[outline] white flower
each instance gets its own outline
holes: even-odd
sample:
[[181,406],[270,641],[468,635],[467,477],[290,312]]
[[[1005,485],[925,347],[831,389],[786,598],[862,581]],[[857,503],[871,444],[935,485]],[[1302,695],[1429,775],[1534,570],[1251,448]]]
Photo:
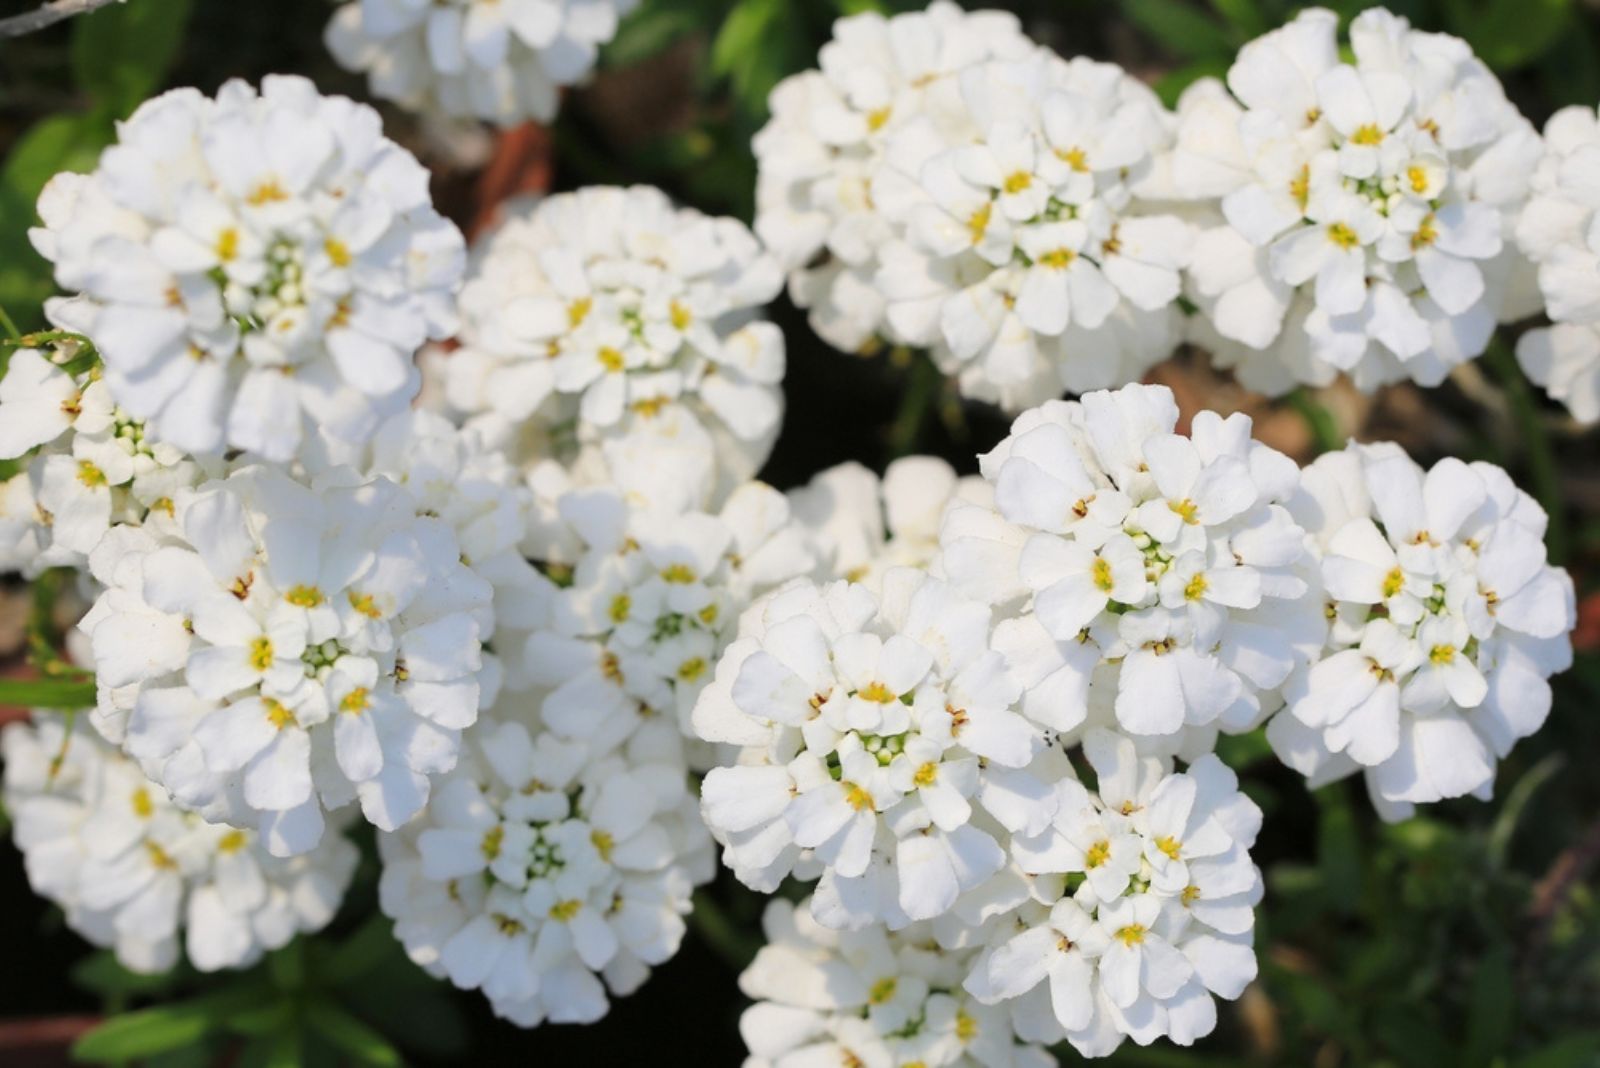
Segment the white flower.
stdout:
[[182,954],[200,971],[247,967],[299,934],[319,931],[333,918],[359,860],[356,848],[340,834],[331,835],[307,855],[282,860],[269,854],[253,832],[213,825],[172,805],[161,786],[146,779],[137,766],[84,727],[71,728],[59,717],[36,712],[34,724],[11,724],[0,737],[5,759],[5,804],[34,889],[61,907],[73,929],[97,945],[111,947],[122,965],[137,972],[166,972]]
[[[579,451],[638,441],[645,450],[659,450],[665,437],[695,437],[689,470],[699,458],[722,494],[761,466],[776,436],[782,413],[783,339],[776,326],[756,319],[758,307],[773,298],[782,282],[777,267],[742,223],[675,207],[656,189],[596,187],[546,198],[536,206],[519,208],[475,248],[471,279],[462,292],[463,347],[443,362],[449,403],[465,414],[483,413],[511,423],[520,435],[543,433],[550,439],[544,453],[569,458]],[[693,481],[680,467],[666,482]]]
[[688,732],[690,711],[735,632],[740,615],[757,595],[814,568],[814,560],[790,519],[785,497],[762,483],[748,483],[736,490],[718,516],[693,511],[676,514],[633,508],[615,491],[600,487],[563,493],[556,505],[563,523],[576,534],[576,545],[543,537],[553,548],[540,554],[543,568],[554,583],[546,607],[519,652],[508,651],[514,688],[540,688],[542,722],[568,738],[623,737],[652,716],[666,715]]
[[627,995],[676,952],[684,934],[692,887],[711,876],[709,842],[694,810],[676,729],[660,719],[638,731],[624,749],[609,752],[510,722],[485,721],[473,729],[459,765],[441,783],[422,817],[379,839],[384,862],[379,901],[410,957],[422,967],[464,989],[481,989],[498,1015],[526,1028],[544,1022],[594,1022],[608,1011],[607,993]]
[[1220,357],[1254,387],[1282,393],[1298,382],[1321,384],[1342,370],[1363,390],[1406,377],[1433,386],[1454,366],[1481,354],[1498,319],[1523,314],[1511,276],[1522,264],[1508,242],[1542,146],[1536,133],[1507,100],[1499,84],[1463,41],[1443,35],[1413,31],[1405,20],[1379,8],[1365,11],[1349,26],[1353,63],[1340,60],[1335,14],[1315,8],[1242,48],[1223,87],[1203,81],[1184,95],[1172,168],[1173,195],[1220,204],[1221,217],[1196,242],[1191,293],[1211,323],[1196,338],[1220,344]]
[[961,981],[977,952],[974,948],[942,945],[930,925],[918,924],[894,933],[876,927],[858,931],[835,931],[819,925],[805,908],[778,897],[768,904],[762,921],[767,942],[739,978],[741,990],[757,1002],[743,1012],[739,1028],[751,1052],[746,1068],[773,1068],[799,1064],[922,1065],[931,1068],[1045,1068],[1054,1062],[1042,1048],[1020,1042],[1004,1009],[984,1005],[961,988]]
[[1588,177],[1600,155],[1600,128],[1594,108],[1570,107],[1558,111],[1545,126],[1544,137],[1546,153],[1531,177],[1531,196],[1517,224],[1516,237],[1523,252],[1537,264],[1539,287],[1555,327],[1531,331],[1518,340],[1517,355],[1528,375],[1568,406],[1581,423],[1600,421],[1600,215],[1595,214],[1599,206]]
[[411,108],[463,118],[481,118],[507,127],[529,119],[547,122],[557,114],[562,88],[582,81],[595,65],[598,49],[615,35],[620,18],[637,6],[638,0],[415,0],[345,0],[326,29],[326,44],[344,67],[367,74],[371,93]]
[[957,502],[991,503],[993,493],[985,481],[971,476],[959,478],[950,465],[934,456],[910,456],[891,461],[881,479],[861,465],[850,461],[819,472],[808,484],[789,492],[790,507],[819,556],[819,579],[841,578],[879,589],[885,571],[895,567],[927,568],[937,555],[940,525],[947,510]]
[[[1177,339],[1180,270],[1188,265],[1193,233],[1184,221],[1156,210],[1170,138],[1168,118],[1153,94],[1116,67],[1079,58],[1068,62],[1041,51],[1023,60],[992,60],[968,69],[959,78],[960,102],[970,115],[971,131],[952,138],[922,121],[899,133],[888,146],[884,167],[910,190],[890,208],[899,229],[881,253],[877,282],[887,301],[885,313],[893,340],[930,348],[941,369],[960,376],[964,393],[1017,410],[1061,393],[1123,384],[1169,354]],[[881,202],[894,182],[881,175],[873,190]]]
[[796,305],[809,310],[812,328],[832,345],[846,351],[875,352],[885,328],[885,299],[874,280],[880,248],[896,233],[886,210],[895,194],[893,176],[882,173],[886,147],[905,130],[929,127],[947,144],[959,143],[976,132],[955,88],[962,71],[990,59],[1020,60],[1036,50],[1011,14],[997,11],[966,12],[946,0],[937,0],[924,11],[893,15],[865,12],[838,20],[818,59],[819,67],[780,81],[769,99],[771,118],[752,142],[758,165],[755,230],[789,274],[789,292]]
[[1093,795],[1070,777],[1057,782],[1061,803],[1051,829],[1031,842],[1019,837],[1012,850],[1030,877],[1030,899],[987,931],[988,946],[965,980],[965,988],[985,1004],[1011,1004],[1020,1016],[1033,1016],[1041,1038],[1052,1041],[1064,1036],[1085,1057],[1109,1055],[1127,1036],[1144,1045],[1163,1035],[1184,1046],[1209,1033],[1216,1023],[1213,995],[1233,999],[1254,978],[1253,907],[1261,898],[1262,879],[1247,854],[1260,824],[1260,811],[1238,791],[1235,775],[1210,754],[1176,774],[1160,760],[1137,757],[1132,739],[1095,730],[1085,737],[1084,751],[1098,778],[1101,790]]
[[411,155],[381,135],[376,111],[340,97],[323,97],[303,78],[274,76],[256,90],[240,81],[226,83],[214,100],[186,88],[152,99],[118,128],[118,138],[91,175],[62,174],[48,185],[38,204],[45,225],[31,232],[35,245],[54,264],[57,283],[80,296],[52,301],[47,311],[57,323],[95,339],[113,401],[147,423],[151,436],[194,454],[244,448],[281,462],[294,457],[307,423],[354,441],[370,435],[381,417],[404,408],[420,383],[411,357],[423,342],[454,330],[453,298],[464,264],[462,237],[430,204],[427,173]]
[[201,480],[201,468],[172,446],[148,439],[143,424],[113,403],[106,383],[99,376],[92,353],[82,353],[77,343],[59,343],[50,354],[34,349],[16,350],[0,383],[0,460],[21,460],[24,468],[0,490],[0,570],[18,570],[29,576],[54,566],[83,567],[112,524],[149,525],[158,532],[171,527],[174,495]]
[[95,574],[108,587],[80,626],[91,637],[101,700],[95,722],[183,805],[213,819],[259,829],[269,850],[285,856],[311,849],[322,836],[325,812],[359,799],[366,818],[385,830],[399,826],[426,805],[430,779],[453,766],[460,734],[478,715],[480,643],[492,633],[489,585],[464,564],[453,530],[385,478],[363,481],[348,474],[308,487],[269,467],[250,467],[178,497],[175,530],[163,541],[137,529],[96,555]]
[[724,859],[747,885],[768,892],[806,856],[823,869],[812,912],[827,926],[857,928],[879,920],[892,928],[941,915],[1002,866],[1001,840],[1011,828],[1039,829],[1051,814],[1048,787],[1027,769],[1044,750],[1044,730],[1013,710],[1021,693],[1002,656],[989,647],[990,611],[942,583],[910,568],[886,573],[878,598],[859,585],[794,583],[770,595],[741,620],[741,630],[694,709],[693,726],[702,739],[744,746],[737,765],[710,770],[703,783],[702,806],[708,825],[725,847]]
[[1135,385],[1086,395],[1080,403],[1052,402],[1017,419],[1011,435],[981,461],[995,489],[996,508],[958,507],[946,515],[941,566],[952,582],[967,593],[1008,609],[994,636],[1024,686],[1023,710],[1057,731],[1075,731],[1089,721],[1093,692],[1110,686],[1118,730],[1147,738],[1250,728],[1276,705],[1266,699],[1320,645],[1322,629],[1304,577],[1302,534],[1283,506],[1295,488],[1296,469],[1289,459],[1251,440],[1249,418],[1200,412],[1193,418],[1190,438],[1173,434],[1178,410],[1165,387]]
[[1317,546],[1330,623],[1322,656],[1296,672],[1284,689],[1287,706],[1268,726],[1268,736],[1283,761],[1320,783],[1363,770],[1374,802],[1385,819],[1403,818],[1414,805],[1467,794],[1488,797],[1497,763],[1518,739],[1538,729],[1550,707],[1548,676],[1570,665],[1575,609],[1571,577],[1546,563],[1543,535],[1547,517],[1497,466],[1444,459],[1426,473],[1395,446],[1353,446],[1323,456],[1305,470],[1293,508]]

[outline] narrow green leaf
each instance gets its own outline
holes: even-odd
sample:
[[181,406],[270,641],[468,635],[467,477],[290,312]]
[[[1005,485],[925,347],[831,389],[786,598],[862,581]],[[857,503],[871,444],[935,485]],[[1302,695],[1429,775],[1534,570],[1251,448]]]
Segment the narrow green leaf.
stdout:
[[1558,751],[1547,755],[1521,776],[1506,797],[1488,835],[1487,853],[1489,862],[1494,868],[1502,868],[1520,818],[1534,794],[1560,770],[1565,762],[1565,756]]
[[1501,943],[1479,960],[1473,977],[1465,1047],[1464,1065],[1487,1068],[1506,1048],[1512,1035],[1517,992],[1513,981],[1511,957],[1507,946]]
[[1121,9],[1133,23],[1175,56],[1186,59],[1230,59],[1236,45],[1229,30],[1197,6],[1180,0],[1126,0]]
[[88,956],[73,967],[71,973],[72,981],[80,987],[103,998],[114,996],[149,995],[169,989],[178,977],[178,969],[155,975],[135,973],[122,966],[110,951],[100,951]]
[[192,0],[139,0],[129,3],[107,6],[79,19],[74,24],[72,46],[73,72],[79,84],[115,115],[125,116],[160,88],[182,41],[192,6]]
[[25,708],[82,709],[94,707],[96,700],[95,684],[92,678],[87,681],[47,679],[0,679],[0,705]]
[[362,1063],[380,1068],[397,1068],[404,1063],[399,1053],[384,1037],[343,1009],[328,1001],[314,1001],[306,1006],[306,1020],[310,1028],[338,1050]]
[[185,1005],[155,1007],[113,1017],[78,1040],[71,1049],[73,1060],[89,1063],[111,1063],[131,1060],[181,1048],[200,1041],[217,1022],[210,1014]]
[[326,986],[336,987],[366,975],[385,961],[392,961],[398,956],[392,921],[380,913],[372,917],[359,929],[335,949],[314,969],[317,979]]

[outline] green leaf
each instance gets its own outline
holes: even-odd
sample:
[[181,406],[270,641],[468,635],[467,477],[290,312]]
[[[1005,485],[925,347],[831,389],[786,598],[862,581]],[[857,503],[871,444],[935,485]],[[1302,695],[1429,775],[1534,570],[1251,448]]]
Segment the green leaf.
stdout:
[[1498,72],[1525,66],[1540,58],[1563,34],[1573,32],[1573,0],[1448,0],[1444,5],[1449,29],[1466,39],[1481,59]]
[[0,705],[24,708],[80,709],[93,707],[96,702],[96,687],[92,678],[87,680],[32,679],[28,680],[0,679]]
[[1317,865],[1323,881],[1322,892],[1326,906],[1335,912],[1350,913],[1358,911],[1363,879],[1363,868],[1360,843],[1349,798],[1340,783],[1319,792],[1316,796],[1322,807],[1319,820]]
[[0,304],[10,309],[24,330],[43,325],[38,306],[52,291],[50,266],[32,247],[26,232],[37,221],[36,202],[46,182],[58,172],[93,170],[100,151],[111,141],[114,130],[108,117],[97,115],[59,115],[44,119],[29,128],[15,144],[0,170]]
[[382,1068],[396,1068],[404,1063],[398,1051],[380,1034],[343,1009],[327,1001],[313,1001],[306,1006],[306,1020],[311,1030],[341,1052],[361,1063]]
[[1516,996],[1510,952],[1504,943],[1496,946],[1478,961],[1472,983],[1465,1049],[1465,1065],[1488,1067],[1500,1052],[1504,1052],[1512,1035]]
[[79,86],[88,91],[102,106],[117,116],[126,116],[161,87],[181,43],[192,6],[192,0],[138,0],[134,2],[107,6],[79,19],[74,24],[72,46],[72,67]]
[[211,1015],[187,1005],[154,1007],[113,1017],[78,1040],[71,1049],[73,1060],[91,1063],[109,1063],[131,1060],[177,1049],[201,1041],[217,1022]]
[[101,951],[88,956],[71,969],[71,980],[82,988],[103,998],[155,994],[170,989],[180,976],[177,968],[155,975],[135,973],[122,966],[110,951]]
[[1507,795],[1488,835],[1487,855],[1490,866],[1502,868],[1521,815],[1538,789],[1557,773],[1565,763],[1565,756],[1558,751],[1547,755],[1522,775]]
[[1131,21],[1173,55],[1189,60],[1216,59],[1230,60],[1236,45],[1228,29],[1195,5],[1179,0],[1127,0],[1121,7]]
[[1593,1068],[1600,1058],[1600,1032],[1587,1032],[1580,1034],[1568,1036],[1513,1061],[1512,1068]]

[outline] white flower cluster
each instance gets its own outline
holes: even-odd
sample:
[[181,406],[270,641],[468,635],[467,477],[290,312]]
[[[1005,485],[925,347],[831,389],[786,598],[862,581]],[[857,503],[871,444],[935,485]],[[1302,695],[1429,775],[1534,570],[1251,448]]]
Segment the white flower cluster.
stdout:
[[1350,23],[1351,62],[1341,58],[1336,14],[1312,8],[1241,49],[1223,87],[1209,80],[1191,88],[1180,106],[1179,142],[1172,164],[1174,192],[1189,198],[1220,198],[1221,220],[1199,237],[1192,269],[1192,294],[1207,316],[1207,342],[1251,387],[1280,393],[1301,382],[1324,384],[1344,371],[1364,390],[1404,378],[1436,386],[1453,366],[1482,354],[1498,320],[1527,314],[1516,293],[1519,261],[1511,238],[1542,144],[1465,41],[1413,30],[1405,19],[1382,9],[1368,9]]
[[995,489],[995,508],[959,507],[946,516],[942,564],[951,581],[974,596],[1019,609],[997,629],[996,644],[1015,663],[1026,692],[1025,710],[1055,731],[1072,732],[1110,708],[1109,725],[1172,751],[1206,751],[1218,728],[1236,732],[1254,726],[1274,707],[1269,696],[1321,642],[1321,607],[1309,596],[1303,532],[1284,506],[1296,490],[1298,469],[1290,459],[1251,439],[1249,417],[1198,412],[1188,437],[1175,433],[1179,410],[1166,387],[1136,386],[1086,395],[1081,402],[1052,402],[1018,417],[1010,436],[979,462]]
[[1018,410],[1061,393],[1122,384],[1169,354],[1179,336],[1180,270],[1188,265],[1192,233],[1187,223],[1161,211],[1172,123],[1151,91],[1112,65],[1058,57],[1021,37],[1013,18],[992,13],[964,15],[951,5],[936,4],[926,12],[887,19],[869,13],[841,20],[821,58],[823,70],[790,78],[773,93],[773,120],[755,141],[760,173],[757,228],[791,271],[790,291],[823,336],[843,348],[860,350],[880,335],[895,343],[927,347],[942,370],[959,377],[964,393]]
[[145,103],[127,120],[91,175],[63,174],[51,180],[38,204],[45,225],[31,232],[36,247],[55,267],[56,281],[78,297],[52,300],[47,310],[56,324],[94,339],[114,402],[145,423],[152,437],[195,455],[245,448],[276,462],[293,458],[309,425],[353,441],[369,436],[382,416],[404,409],[421,384],[411,356],[424,341],[455,329],[454,295],[465,266],[463,238],[430,204],[428,173],[410,154],[382,136],[377,112],[342,97],[324,97],[304,78],[273,76],[257,89],[233,80],[212,100],[191,89],[174,90]]
[[938,556],[940,526],[948,509],[963,501],[984,504],[992,502],[991,488],[980,477],[959,477],[949,464],[933,456],[910,456],[890,462],[881,478],[858,463],[846,462],[818,473],[805,486],[789,491],[790,509],[818,560],[818,581],[836,578],[861,583],[877,592],[887,570],[896,567],[928,568]]
[[592,1023],[608,1012],[607,988],[618,997],[632,992],[679,949],[693,885],[707,881],[715,868],[710,843],[694,808],[676,724],[659,718],[637,730],[621,748],[574,740],[515,721],[485,721],[473,731],[457,768],[442,781],[424,815],[382,838],[381,906],[396,922],[395,933],[415,962],[464,989],[481,989],[498,1015],[527,1028],[543,1022]]
[[926,1068],[1051,1068],[1056,1062],[1040,1046],[1018,1044],[1006,1011],[980,1002],[962,987],[977,949],[941,945],[931,924],[916,924],[895,933],[877,928],[842,933],[819,925],[806,910],[778,897],[768,905],[762,922],[767,942],[739,979],[741,991],[758,1002],[743,1013],[739,1028],[752,1054],[744,1068],[779,1068],[808,1064],[880,1066],[922,1065]]
[[755,230],[789,274],[789,292],[796,305],[809,309],[811,326],[828,342],[845,351],[873,352],[886,329],[885,300],[876,283],[880,251],[895,231],[879,207],[874,190],[891,139],[910,124],[928,124],[939,139],[955,145],[972,132],[959,98],[959,78],[966,69],[989,60],[1023,60],[1034,51],[1014,16],[1001,12],[966,13],[949,0],[936,0],[926,10],[886,17],[871,11],[839,20],[819,56],[819,70],[803,72],[780,81],[769,101],[771,119],[752,142],[758,165]]
[[769,453],[781,422],[784,346],[780,331],[755,315],[781,288],[780,270],[742,223],[675,207],[663,193],[650,187],[593,187],[512,208],[506,220],[475,249],[471,277],[461,295],[462,347],[442,361],[447,402],[459,412],[498,420],[519,436],[540,439],[540,453],[568,460],[581,449],[602,451],[612,474],[629,489],[672,494],[677,507],[700,507],[754,473]]
[[94,722],[182,805],[217,821],[258,829],[268,850],[283,857],[312,849],[323,836],[324,812],[358,799],[368,820],[390,830],[417,814],[428,801],[430,779],[454,766],[461,731],[478,717],[481,642],[492,633],[491,590],[462,560],[453,529],[386,478],[361,480],[346,468],[308,486],[271,467],[247,467],[176,498],[174,528],[163,537],[141,528],[116,528],[94,551],[90,565],[106,589],[79,627],[91,638],[101,696]]
[[146,779],[137,766],[88,730],[47,713],[35,713],[34,724],[10,724],[0,737],[4,758],[4,801],[34,890],[62,907],[69,926],[95,944],[113,948],[122,966],[134,971],[157,974],[174,966],[181,953],[200,971],[246,967],[299,934],[320,931],[334,916],[358,862],[357,849],[341,835],[330,835],[310,853],[286,860],[269,855],[253,832],[211,824],[174,806],[160,786]]
[[1519,339],[1516,353],[1527,375],[1569,408],[1576,419],[1584,423],[1600,422],[1600,202],[1591,177],[1600,161],[1600,124],[1594,109],[1573,106],[1555,113],[1544,130],[1545,156],[1531,176],[1531,196],[1517,226],[1516,237],[1523,252],[1538,266],[1538,284],[1554,326],[1530,331]]
[[1406,818],[1417,804],[1471,794],[1487,799],[1492,791],[1497,759],[1541,726],[1552,705],[1548,677],[1570,666],[1576,613],[1572,580],[1565,571],[1547,565],[1543,538],[1548,517],[1498,466],[1445,459],[1426,472],[1395,446],[1354,446],[1322,456],[1306,469],[1294,510],[1316,545],[1330,626],[1325,651],[1286,685],[1287,708],[1270,722],[1267,735],[1282,760],[1320,784],[1362,770],[1376,808],[1387,819]]
[[45,349],[22,348],[12,353],[0,387],[0,460],[22,460],[22,470],[0,484],[0,572],[15,571],[30,578],[51,567],[81,567],[113,523],[165,529],[171,525],[176,494],[201,480],[201,468],[175,447],[147,439],[144,424],[114,404],[109,388],[93,369],[78,371],[67,368],[85,355],[79,342],[66,340]]
[[1263,880],[1247,854],[1261,825],[1261,811],[1239,791],[1236,777],[1213,754],[1202,757],[1177,774],[1158,758],[1139,758],[1129,738],[1095,729],[1084,738],[1083,752],[1097,779],[1094,793],[1070,777],[1055,783],[1056,813],[1043,833],[1014,840],[1012,851],[1020,871],[1027,874],[1027,898],[1013,913],[993,922],[987,932],[989,946],[966,980],[966,989],[985,1003],[1010,1005],[1019,1035],[1038,1041],[1068,1040],[1084,1057],[1108,1056],[1128,1037],[1143,1046],[1163,1036],[1182,1046],[1210,1033],[1216,1024],[1215,996],[1235,1000],[1256,976],[1253,906],[1261,899]]
[[[779,918],[777,949],[746,980],[759,1005],[746,1032],[754,1054],[782,1065],[795,1050],[845,1052],[886,1065],[905,1047],[954,1063],[1007,1064],[1023,1044],[1068,1041],[1085,1056],[1109,1055],[1123,1040],[1191,1043],[1216,1026],[1215,998],[1236,999],[1257,971],[1251,940],[1263,882],[1249,856],[1262,816],[1212,751],[1218,735],[1262,725],[1285,762],[1321,783],[1366,765],[1380,815],[1398,819],[1414,804],[1490,789],[1496,758],[1538,726],[1549,706],[1548,676],[1571,661],[1572,580],[1544,562],[1544,514],[1496,468],[1444,460],[1427,477],[1395,446],[1353,446],[1305,470],[1251,438],[1248,418],[1199,412],[1183,436],[1170,390],[1137,384],[1027,411],[980,465],[993,496],[957,491],[932,462],[901,469],[911,530],[943,516],[937,556],[887,567],[881,525],[868,536],[836,516],[879,504],[845,468],[796,493],[798,515],[813,497],[824,570],[831,548],[873,584],[792,582],[755,602],[691,714],[700,738],[736,748],[702,782],[702,813],[737,878],[767,893],[788,878],[818,879],[806,919]],[[1004,1041],[980,1054],[948,1041],[948,1002],[935,1009],[857,999],[863,959],[882,974],[905,943],[922,946],[915,998],[930,996],[929,961],[969,949],[960,994],[1009,1011]],[[831,980],[781,982],[799,933]]]
[[528,119],[550,121],[559,109],[561,89],[583,80],[594,67],[599,48],[615,36],[620,18],[637,6],[639,0],[344,0],[326,30],[326,44],[341,66],[367,74],[371,93],[411,108],[462,118],[481,118],[507,127]]

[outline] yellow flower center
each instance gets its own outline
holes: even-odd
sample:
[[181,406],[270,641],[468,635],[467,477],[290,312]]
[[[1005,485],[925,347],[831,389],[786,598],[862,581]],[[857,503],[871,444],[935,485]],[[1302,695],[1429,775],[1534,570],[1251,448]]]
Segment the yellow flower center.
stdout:
[[1309,200],[1310,182],[1309,163],[1302,166],[1299,172],[1290,182],[1289,187],[1291,195],[1302,212],[1305,211]]
[[620,623],[627,619],[631,609],[631,598],[624,593],[614,597],[608,610],[609,617],[613,623]]
[[135,815],[141,819],[148,819],[153,815],[154,805],[147,788],[141,787],[134,791],[131,800],[132,807]]
[[976,245],[981,242],[984,237],[992,215],[992,205],[986,202],[967,218],[966,223],[972,244]]
[[1058,158],[1064,162],[1075,172],[1084,173],[1089,170],[1086,153],[1081,147],[1074,146],[1066,149],[1058,149],[1054,152]]
[[480,843],[480,851],[487,861],[492,861],[498,858],[502,851],[504,835],[504,829],[502,825],[496,825],[485,832]]
[[319,588],[302,584],[292,587],[285,595],[285,600],[292,605],[303,608],[312,608],[321,606],[325,600],[325,596]]
[[272,643],[267,637],[261,636],[251,640],[248,656],[248,662],[253,669],[259,672],[265,672],[273,662],[274,654]]
[[1350,226],[1342,222],[1334,222],[1327,227],[1328,238],[1332,243],[1345,250],[1354,249],[1359,243],[1359,237]]
[[176,863],[168,853],[159,845],[153,842],[146,842],[145,846],[149,860],[154,867],[164,870],[172,870],[177,867]]
[[681,563],[674,563],[669,565],[659,573],[663,581],[674,584],[689,584],[695,582],[697,577],[695,571],[688,565]]
[[1168,508],[1180,517],[1185,524],[1194,525],[1198,523],[1198,505],[1193,501],[1187,498],[1180,501],[1168,501]]
[[220,853],[227,854],[235,853],[244,847],[248,841],[246,833],[242,830],[234,829],[225,834],[217,843],[217,849]]
[[330,237],[324,241],[324,250],[335,267],[346,268],[351,264],[353,258],[350,250],[347,245],[335,238]]
[[1351,143],[1364,146],[1371,146],[1379,144],[1384,140],[1384,133],[1376,124],[1368,123],[1357,128],[1350,138]]
[[1091,579],[1096,588],[1103,592],[1110,593],[1114,587],[1114,579],[1112,566],[1109,561],[1101,557],[1096,557],[1091,566]]
[[1108,840],[1100,840],[1093,844],[1087,851],[1085,857],[1086,868],[1095,869],[1109,861],[1110,851],[1110,844]]
[[1203,572],[1198,572],[1189,580],[1184,589],[1184,595],[1186,599],[1192,601],[1200,599],[1208,589],[1208,582]]
[[1401,567],[1395,566],[1384,578],[1381,589],[1384,598],[1392,598],[1402,591],[1405,584],[1405,575]]
[[622,371],[625,365],[623,354],[612,346],[603,346],[598,350],[597,359],[608,373],[617,373]]
[[887,704],[896,700],[896,695],[882,682],[874,681],[857,691],[857,696],[863,700],[881,704]]
[[669,320],[675,329],[681,331],[686,330],[692,322],[692,314],[688,308],[677,300],[672,300],[669,306]]
[[885,106],[868,112],[866,118],[869,131],[876,132],[883,128],[891,116],[891,107]]
[[897,979],[891,976],[879,980],[870,987],[868,997],[869,1002],[874,1005],[882,1005],[892,999],[897,989]]
[[859,785],[847,782],[843,784],[845,791],[845,798],[848,804],[858,812],[871,809],[873,805],[871,795]]
[[930,761],[924,763],[916,769],[912,781],[916,787],[927,787],[933,784],[937,779],[938,767],[936,763]]
[[1427,172],[1422,166],[1412,165],[1407,168],[1406,176],[1413,193],[1420,195],[1428,190],[1429,184]]
[[958,1010],[955,1022],[955,1033],[957,1038],[964,1043],[969,1042],[977,1035],[978,1027],[976,1019],[963,1010]]
[[1415,250],[1430,246],[1438,239],[1438,233],[1435,215],[1430,213],[1422,219],[1410,240],[1411,248]]
[[589,297],[582,297],[571,302],[567,307],[567,314],[570,326],[577,327],[586,319],[593,306],[593,300]]
[[1432,647],[1429,653],[1429,658],[1432,663],[1439,666],[1452,664],[1457,654],[1456,646],[1445,644],[1440,644]]
[[1133,923],[1118,929],[1115,933],[1115,937],[1129,947],[1142,943],[1148,930],[1144,925]]
[[570,899],[565,901],[558,902],[550,908],[549,913],[550,918],[559,922],[569,922],[578,914],[582,907],[582,901],[575,899]]
[[376,619],[380,617],[382,613],[372,595],[350,590],[347,595],[348,602],[356,612],[369,618]]
[[293,725],[297,722],[293,713],[277,700],[270,698],[263,698],[263,703],[265,707],[268,721],[275,727],[280,730]]
[[1016,194],[1027,190],[1032,184],[1032,176],[1026,172],[1018,170],[1005,177],[1003,184],[1004,191],[1009,194]]
[[339,707],[342,712],[357,714],[366,710],[371,707],[371,696],[369,690],[364,687],[356,687],[351,690],[340,700]]
[[101,469],[88,460],[79,461],[77,478],[85,487],[96,488],[107,485],[107,478]]
[[604,830],[596,829],[591,832],[591,841],[599,854],[602,860],[609,862],[615,843],[614,837]]
[[276,178],[269,178],[256,186],[246,199],[251,206],[262,206],[269,203],[285,201],[289,198],[288,192]]
[[1058,248],[1046,252],[1040,256],[1037,262],[1046,267],[1054,269],[1065,269],[1073,263],[1077,255],[1073,250],[1065,248]]
[[1159,850],[1171,859],[1176,860],[1181,857],[1182,843],[1172,836],[1168,835],[1157,838],[1155,844]]
[[214,250],[218,260],[225,263],[233,260],[238,253],[240,235],[236,228],[230,227],[222,230],[218,235]]
[[679,667],[677,673],[681,681],[692,682],[704,675],[707,665],[704,658],[696,656],[684,661]]

